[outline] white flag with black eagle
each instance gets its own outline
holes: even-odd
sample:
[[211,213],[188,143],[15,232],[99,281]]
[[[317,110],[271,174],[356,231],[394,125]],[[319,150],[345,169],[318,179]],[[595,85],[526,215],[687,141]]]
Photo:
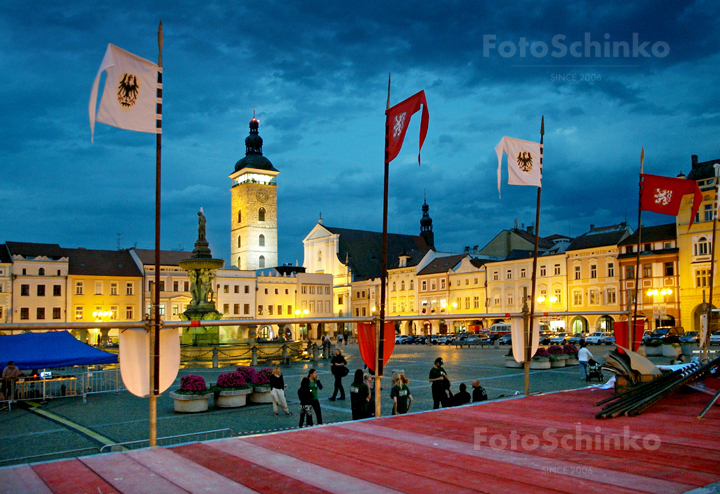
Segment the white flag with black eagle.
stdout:
[[[124,50],[114,45],[109,44],[92,88],[89,107],[91,130],[91,139],[94,134],[95,121],[128,130],[151,133],[161,133],[161,127],[156,122],[161,118],[158,114],[157,105],[161,102],[157,95],[157,91],[160,86],[157,75],[162,69],[156,64]],[[97,92],[102,71],[108,72],[99,108],[96,113]]]
[[504,151],[507,154],[508,174],[508,184],[513,185],[527,185],[541,187],[542,177],[541,162],[541,147],[539,143],[507,137],[503,137],[495,148],[498,158],[498,168],[497,172],[498,182],[498,190],[500,195],[501,181],[501,173],[502,155]]

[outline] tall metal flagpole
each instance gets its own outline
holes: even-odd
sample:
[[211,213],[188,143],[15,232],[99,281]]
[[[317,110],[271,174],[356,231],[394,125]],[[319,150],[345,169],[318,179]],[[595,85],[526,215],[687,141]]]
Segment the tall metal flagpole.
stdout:
[[[149,406],[150,412],[150,420],[149,443],[151,447],[156,446],[157,418],[157,398],[159,394],[160,382],[160,362],[159,347],[161,320],[161,316],[159,308],[160,296],[160,262],[161,188],[161,162],[162,96],[162,70],[159,69],[158,74],[157,102],[156,106],[158,117],[156,125],[158,131],[156,135],[156,201],[155,224],[155,271],[153,297],[153,309],[152,313],[154,317],[150,336],[151,366],[151,389]],[[159,48],[158,67],[162,69],[163,27],[160,20],[158,32],[158,44]]]
[[[536,272],[538,252],[539,236],[539,222],[540,216],[541,194],[542,187],[540,186],[537,190],[535,229],[534,250],[531,289],[530,312],[529,322],[526,326],[525,343],[525,350],[526,352],[524,365],[525,383],[525,395],[529,395],[529,364],[532,357],[531,353],[532,349],[532,341],[534,318],[536,283]],[[544,116],[542,116],[540,133],[541,137],[540,142],[540,173],[542,181],[544,135]]]
[[709,337],[711,330],[713,299],[714,275],[714,271],[716,243],[718,203],[718,193],[720,189],[718,182],[720,175],[720,163],[714,163],[716,182],[715,186],[716,195],[713,214],[713,229],[711,245],[711,259],[709,279],[709,297],[708,304],[706,308],[706,330],[701,345],[703,352],[703,360],[708,357],[707,351],[708,349]]
[[[381,412],[381,380],[383,373],[384,335],[385,311],[386,283],[387,275],[387,228],[388,206],[389,166],[389,118],[386,111],[385,136],[384,175],[383,229],[382,239],[381,283],[379,326],[376,326],[376,354],[375,377],[375,416],[380,418]],[[390,95],[391,75],[389,72],[388,85],[388,94],[386,110],[390,108]]]
[[641,222],[642,212],[643,173],[644,157],[644,145],[641,151],[640,175],[639,190],[638,223],[638,246],[636,258],[635,279],[635,295],[633,317],[631,321],[628,321],[628,326],[629,346],[630,350],[634,351],[635,333],[635,324],[637,317],[638,300],[641,295],[641,290],[639,286],[640,254],[642,246],[642,226]]

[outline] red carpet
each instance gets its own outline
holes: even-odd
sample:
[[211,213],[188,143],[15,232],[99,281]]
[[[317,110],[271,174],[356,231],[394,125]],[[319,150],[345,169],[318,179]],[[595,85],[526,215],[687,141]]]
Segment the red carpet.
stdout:
[[316,427],[288,432],[126,452],[0,469],[0,493],[223,493],[381,493],[385,492],[522,493],[680,493],[720,481],[720,407],[714,407],[702,421],[695,418],[711,397],[701,393],[674,395],[637,417],[596,420],[594,403],[613,392],[586,389],[402,416]]

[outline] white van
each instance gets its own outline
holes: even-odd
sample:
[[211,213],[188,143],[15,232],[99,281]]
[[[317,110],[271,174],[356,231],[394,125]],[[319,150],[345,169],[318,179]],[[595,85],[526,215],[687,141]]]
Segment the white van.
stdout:
[[511,324],[509,323],[496,323],[490,328],[490,332],[493,333],[505,334],[511,332]]

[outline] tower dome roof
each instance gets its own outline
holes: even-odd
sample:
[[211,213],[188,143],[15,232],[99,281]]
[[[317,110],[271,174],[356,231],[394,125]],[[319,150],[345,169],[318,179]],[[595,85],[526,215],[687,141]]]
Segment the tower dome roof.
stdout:
[[263,140],[259,135],[258,131],[259,127],[259,121],[254,116],[249,124],[250,132],[249,136],[245,139],[246,149],[246,156],[237,162],[234,167],[235,172],[239,171],[245,168],[249,168],[263,170],[278,172],[269,160],[263,156],[262,150]]

